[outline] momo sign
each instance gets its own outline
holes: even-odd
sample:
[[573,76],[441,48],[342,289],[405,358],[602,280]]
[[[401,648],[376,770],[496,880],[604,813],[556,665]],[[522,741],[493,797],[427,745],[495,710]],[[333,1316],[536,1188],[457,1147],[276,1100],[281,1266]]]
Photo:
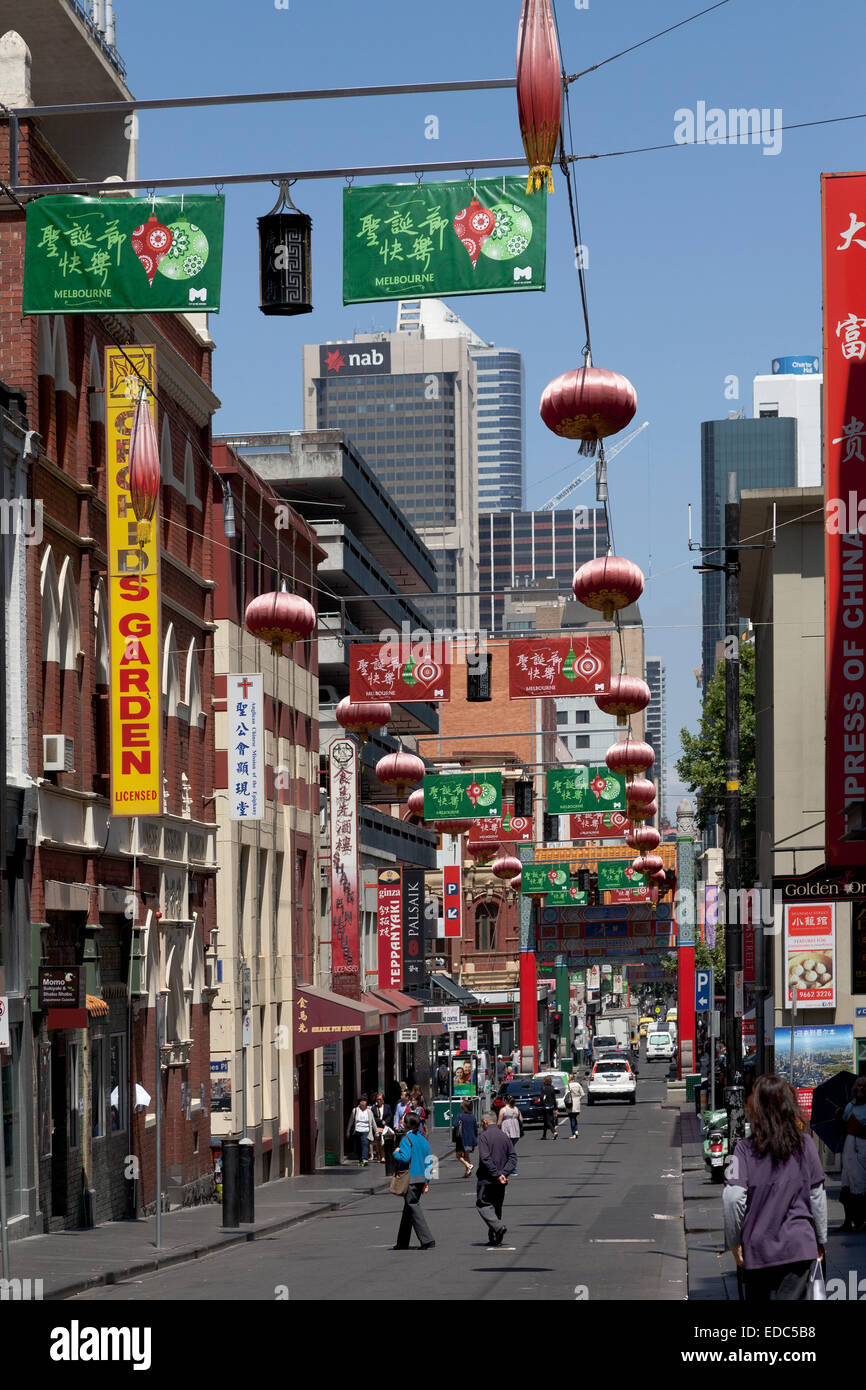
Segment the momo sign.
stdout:
[[155,348],[131,345],[122,350],[108,347],[105,362],[105,405],[107,464],[107,510],[109,613],[111,759],[111,814],[118,816],[161,815],[162,784],[160,750],[161,718],[159,616],[159,542],[158,507],[148,542],[139,543],[128,481],[129,448],[134,410],[143,378],[149,389],[149,406],[156,422],[155,391]]
[[372,341],[372,342],[325,344],[319,346],[319,373],[322,378],[343,377],[354,375],[391,374],[391,346],[389,342]]
[[509,698],[574,697],[602,694],[609,689],[611,672],[610,637],[588,637],[583,638],[514,639],[509,642]]

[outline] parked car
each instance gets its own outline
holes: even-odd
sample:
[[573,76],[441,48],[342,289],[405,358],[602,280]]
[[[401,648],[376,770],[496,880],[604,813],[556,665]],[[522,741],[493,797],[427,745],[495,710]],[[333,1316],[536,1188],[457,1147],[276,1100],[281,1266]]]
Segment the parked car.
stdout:
[[534,1078],[521,1077],[502,1084],[494,1104],[494,1109],[498,1111],[505,1102],[507,1096],[511,1095],[525,1125],[542,1124],[542,1102],[543,1082]]
[[587,1103],[592,1106],[598,1099],[625,1099],[630,1104],[636,1104],[636,1078],[630,1064],[623,1059],[606,1056],[595,1064],[587,1084]]
[[674,1042],[670,1032],[655,1029],[648,1032],[646,1051],[647,1061],[660,1060],[672,1061],[675,1054]]
[[654,1019],[649,1016],[643,1016],[639,1022],[639,1036],[644,1039],[647,1035],[648,1029],[654,1026]]
[[637,1075],[639,1070],[639,1062],[628,1049],[619,1049],[615,1051],[604,1052],[603,1060],[624,1060],[629,1064],[633,1072]]
[[596,1058],[604,1052],[612,1050],[618,1050],[621,1045],[620,1041],[614,1033],[601,1028],[594,1036],[592,1040],[593,1051]]

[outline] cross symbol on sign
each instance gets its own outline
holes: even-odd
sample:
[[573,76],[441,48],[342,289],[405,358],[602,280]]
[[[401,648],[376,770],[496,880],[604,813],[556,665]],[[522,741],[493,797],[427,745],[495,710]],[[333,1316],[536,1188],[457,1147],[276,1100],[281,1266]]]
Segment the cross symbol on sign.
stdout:
[[245,699],[248,698],[249,690],[252,685],[252,681],[246,677],[238,683]]

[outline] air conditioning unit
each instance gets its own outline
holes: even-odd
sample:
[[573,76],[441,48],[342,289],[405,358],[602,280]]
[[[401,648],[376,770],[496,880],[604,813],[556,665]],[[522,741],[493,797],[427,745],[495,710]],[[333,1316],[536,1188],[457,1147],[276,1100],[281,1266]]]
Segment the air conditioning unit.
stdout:
[[74,742],[72,738],[59,734],[43,735],[43,767],[45,772],[70,772],[74,770]]

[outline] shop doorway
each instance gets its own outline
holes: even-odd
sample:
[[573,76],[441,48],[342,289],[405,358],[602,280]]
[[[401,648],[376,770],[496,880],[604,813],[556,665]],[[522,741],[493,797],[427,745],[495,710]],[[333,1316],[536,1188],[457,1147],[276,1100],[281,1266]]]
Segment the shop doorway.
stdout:
[[56,1035],[53,1040],[51,1054],[51,1116],[52,1134],[51,1165],[51,1217],[63,1217],[67,1216],[68,1118],[67,1062],[65,1040]]

